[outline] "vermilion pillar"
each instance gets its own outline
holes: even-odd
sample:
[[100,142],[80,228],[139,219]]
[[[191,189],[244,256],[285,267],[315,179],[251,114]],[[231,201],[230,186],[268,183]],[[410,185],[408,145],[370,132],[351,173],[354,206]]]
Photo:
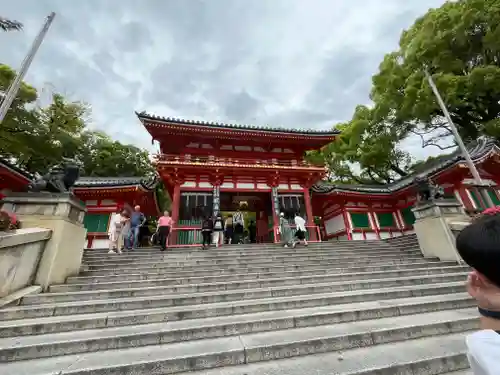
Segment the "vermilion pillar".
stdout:
[[172,201],[172,211],[171,216],[176,226],[179,218],[180,198],[180,183],[176,182],[174,186]]
[[309,188],[305,186],[304,191],[304,200],[306,211],[307,221],[307,225],[309,225],[308,231],[309,231],[310,240],[316,241],[318,240],[317,236],[317,232],[315,228],[314,227],[314,219],[312,207],[311,198],[309,192]]
[[[180,182],[176,180],[174,187],[172,199],[172,210],[171,214],[174,228],[179,226],[178,224],[179,216],[180,200],[181,196],[180,191]],[[172,235],[170,241],[172,244],[176,244],[177,242],[178,235],[178,231],[174,231],[173,236]]]

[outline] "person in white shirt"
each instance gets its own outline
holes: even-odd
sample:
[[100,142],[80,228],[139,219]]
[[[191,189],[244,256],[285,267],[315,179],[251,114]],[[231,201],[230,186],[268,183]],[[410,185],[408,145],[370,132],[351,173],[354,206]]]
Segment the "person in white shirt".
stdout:
[[500,375],[500,274],[499,270],[500,264],[500,206],[486,211],[470,225],[463,229],[456,239],[456,247],[461,257],[473,270],[469,275],[467,281],[467,291],[477,302],[480,319],[480,331],[467,336],[466,341],[470,365],[474,375]]
[[119,255],[122,253],[122,249],[124,245],[124,235],[127,230],[127,225],[130,219],[126,210],[121,210],[123,211],[117,213],[112,217],[110,221],[108,233],[109,239],[109,254],[115,254],[117,251]]
[[296,228],[295,237],[297,240],[293,242],[293,247],[294,247],[303,240],[304,245],[308,247],[308,243],[306,239],[306,223],[305,219],[300,216],[298,212],[295,215],[294,221]]

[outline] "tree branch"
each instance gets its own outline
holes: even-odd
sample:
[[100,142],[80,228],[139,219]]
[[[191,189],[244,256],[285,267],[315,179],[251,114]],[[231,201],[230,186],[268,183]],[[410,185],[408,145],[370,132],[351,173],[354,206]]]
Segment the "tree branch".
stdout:
[[421,141],[421,147],[424,148],[431,146],[437,147],[438,148],[443,151],[451,148],[455,147],[455,144],[444,146],[440,145],[436,142],[443,138],[449,137],[453,133],[447,134],[438,134],[434,136],[429,139],[425,139],[425,137],[424,136],[430,133],[435,130],[420,132],[419,132],[415,130],[410,130],[410,134],[411,133],[420,137]]

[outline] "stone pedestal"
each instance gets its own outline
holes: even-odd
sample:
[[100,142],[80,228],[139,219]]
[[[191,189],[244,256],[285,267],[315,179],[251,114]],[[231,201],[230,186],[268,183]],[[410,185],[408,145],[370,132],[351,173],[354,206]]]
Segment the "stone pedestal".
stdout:
[[45,290],[52,284],[64,283],[67,277],[78,275],[81,264],[86,238],[86,230],[83,225],[83,221],[86,209],[83,203],[70,194],[32,193],[11,194],[3,199],[3,209],[14,212],[20,221],[22,228],[46,228],[52,230],[52,235],[43,252],[35,279],[35,283],[41,286]]
[[452,261],[463,262],[456,249],[455,244],[455,236],[452,231],[451,224],[456,222],[465,223],[469,223],[470,219],[465,212],[462,205],[457,201],[453,199],[450,200],[445,199],[422,202],[412,209],[416,219],[414,227],[422,253],[426,257],[437,257],[441,260],[446,261]]

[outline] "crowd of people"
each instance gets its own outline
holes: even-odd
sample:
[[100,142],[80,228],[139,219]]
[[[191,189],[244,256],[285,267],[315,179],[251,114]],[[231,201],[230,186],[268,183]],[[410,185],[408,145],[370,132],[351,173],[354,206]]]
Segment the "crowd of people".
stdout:
[[131,213],[125,207],[112,216],[109,226],[108,234],[109,238],[109,253],[112,254],[116,253],[121,254],[123,250],[132,250],[138,248],[140,241],[140,232],[146,223],[146,216],[141,212],[141,208],[138,204]]
[[[257,228],[254,221],[250,221],[246,231],[245,226],[243,213],[238,209],[233,215],[229,214],[227,218],[224,219],[221,214],[216,215],[215,218],[207,215],[202,222],[202,248],[207,249],[213,242],[217,248],[223,244],[232,244],[255,243]],[[281,213],[278,230],[283,247],[296,247],[296,245],[302,243],[306,246],[308,245],[306,238],[306,223],[305,219],[301,217],[299,213],[295,213],[293,220],[296,230],[294,234],[290,222],[290,218],[285,215],[285,213]]]
[[[238,208],[237,211],[224,217],[220,213],[216,215],[205,215],[201,223],[202,249],[207,249],[213,244],[218,247],[224,244],[257,243],[257,227],[254,220],[251,220],[245,229],[245,219],[243,213]],[[137,205],[131,212],[125,208],[120,210],[111,218],[109,229],[109,254],[120,254],[125,250],[133,250],[140,246],[143,232],[146,228],[147,218],[141,211],[141,207]],[[293,234],[290,216],[281,212],[278,230],[283,247],[293,247],[301,243],[307,246],[306,233],[306,221],[296,212],[293,219],[296,230]],[[152,234],[150,243],[158,245],[163,252],[167,249],[172,228],[174,224],[169,212],[165,211],[158,219],[155,233]]]

